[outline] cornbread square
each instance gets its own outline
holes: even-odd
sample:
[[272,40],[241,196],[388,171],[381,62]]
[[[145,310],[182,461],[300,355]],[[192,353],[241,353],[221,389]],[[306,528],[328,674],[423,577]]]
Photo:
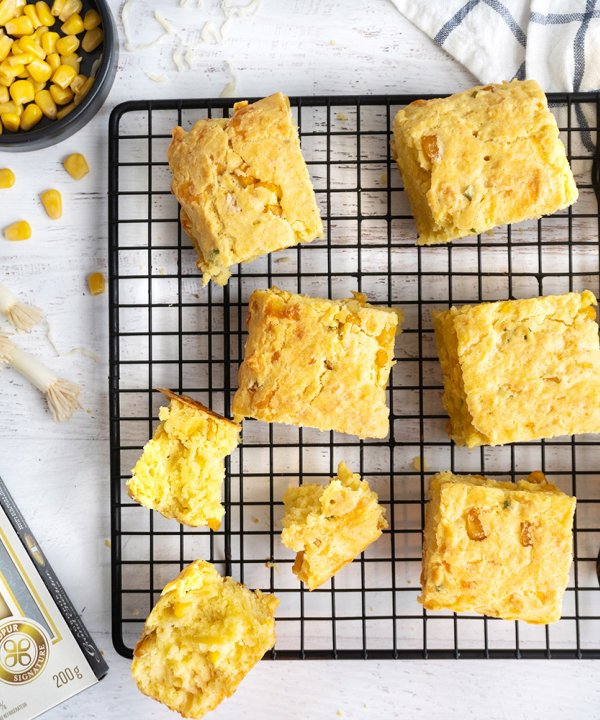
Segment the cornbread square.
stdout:
[[169,406],[159,408],[159,423],[132,471],[132,477],[128,482],[127,487],[130,497],[145,507],[156,510],[168,518],[175,518],[181,523],[192,527],[207,526],[217,532],[225,511],[220,501],[224,472],[224,458],[233,452],[239,442],[240,425],[213,412],[200,403],[185,395],[177,395],[168,390],[159,389],[170,401]]
[[392,146],[415,219],[419,245],[442,243],[487,231],[496,226],[551,214],[576,202],[578,193],[554,117],[548,108],[546,97],[536,81],[514,81],[495,85],[480,86],[443,99],[417,100],[398,112],[394,121]]
[[388,525],[385,519],[385,509],[378,504],[378,496],[360,476],[351,472],[344,462],[338,465],[337,477],[332,479],[326,487],[318,484],[305,484],[299,487],[289,487],[284,496],[285,514],[283,518],[282,542],[287,547],[298,552],[292,570],[311,591],[322,585],[379,538]]
[[469,305],[433,314],[435,335],[444,381],[443,403],[449,414],[449,434],[458,445],[494,445],[574,434],[600,432],[600,347],[594,295],[588,290],[578,293]]
[[196,561],[186,567],[176,579],[166,585],[157,603],[146,620],[141,637],[134,650],[132,675],[141,692],[162,703],[187,718],[201,718],[233,694],[244,677],[275,643],[274,612],[280,601],[273,595],[263,594],[260,590],[252,591],[228,577],[222,578],[210,562]]
[[244,360],[239,369],[238,388],[233,400],[233,414],[235,419],[251,417],[268,422],[278,422],[352,434],[364,438],[384,438],[388,433],[389,425],[385,391],[391,368],[394,363],[394,345],[399,319],[397,311],[368,305],[363,294],[354,292],[354,298],[345,300],[329,300],[293,294],[275,288],[254,291],[250,297],[248,317],[248,334]]
[[222,286],[228,282],[231,265],[250,261],[262,255],[322,237],[323,227],[307,168],[302,156],[297,129],[293,121],[288,98],[279,92],[254,103],[239,102],[234,105],[232,118],[201,119],[187,134],[181,126],[174,129],[168,159],[173,176],[172,190],[181,206],[181,223],[193,243],[198,254],[197,265],[202,272],[204,285],[211,280]]
[[423,552],[422,591],[419,601],[429,610],[447,609],[457,612],[474,612],[508,620],[520,620],[536,624],[546,624],[560,619],[563,595],[567,585],[572,558],[572,527],[576,501],[548,482],[542,473],[536,471],[517,483],[501,482],[481,476],[457,475],[443,471],[432,478],[430,484],[430,501],[426,506]]

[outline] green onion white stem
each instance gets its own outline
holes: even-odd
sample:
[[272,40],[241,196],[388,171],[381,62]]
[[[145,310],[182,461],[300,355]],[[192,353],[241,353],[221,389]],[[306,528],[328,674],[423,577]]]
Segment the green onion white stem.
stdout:
[[63,422],[70,418],[74,411],[80,407],[79,399],[80,389],[78,385],[59,378],[36,358],[16,346],[6,335],[0,334],[0,363],[8,363],[24,377],[45,394],[53,419],[57,422]]
[[40,321],[42,317],[42,313],[38,308],[21,303],[16,295],[13,294],[7,287],[0,283],[0,310],[7,318],[10,323],[19,331],[28,331]]

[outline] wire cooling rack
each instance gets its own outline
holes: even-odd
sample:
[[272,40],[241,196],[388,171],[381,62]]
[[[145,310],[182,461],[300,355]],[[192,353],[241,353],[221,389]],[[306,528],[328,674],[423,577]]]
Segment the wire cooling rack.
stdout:
[[[110,120],[109,215],[110,289],[110,407],[112,518],[113,639],[118,653],[128,656],[162,587],[192,560],[203,557],[248,586],[276,593],[281,602],[277,616],[277,642],[270,658],[317,658],[600,657],[600,588],[596,564],[600,542],[600,442],[596,435],[467,450],[453,445],[445,432],[446,416],[441,405],[442,381],[432,336],[431,309],[450,305],[589,289],[599,294],[600,270],[598,196],[600,188],[595,153],[599,99],[594,95],[555,95],[550,98],[579,187],[580,199],[574,207],[543,219],[495,229],[492,233],[437,247],[415,247],[415,229],[389,146],[393,116],[414,96],[293,98],[292,105],[326,230],[326,239],[289,249],[236,268],[227,287],[202,287],[193,251],[180,226],[165,156],[173,125],[189,128],[198,118],[228,116],[232,100],[128,102],[115,109]],[[224,523],[219,533],[187,528],[136,505],[126,496],[125,483],[142,447],[152,433],[163,398],[152,388],[165,387],[192,395],[228,417],[244,347],[247,304],[251,291],[275,284],[292,292],[342,298],[354,290],[366,292],[371,302],[403,307],[405,320],[388,391],[392,430],[386,441],[358,441],[355,437],[245,420],[242,445],[227,462]],[[514,479],[540,468],[565,491],[576,495],[575,556],[561,622],[547,627],[446,612],[428,613],[418,604],[422,527],[428,475],[446,469]],[[384,504],[391,529],[321,589],[307,593],[291,572],[293,554],[280,543],[283,492],[289,484],[330,478],[341,459],[368,480]]]

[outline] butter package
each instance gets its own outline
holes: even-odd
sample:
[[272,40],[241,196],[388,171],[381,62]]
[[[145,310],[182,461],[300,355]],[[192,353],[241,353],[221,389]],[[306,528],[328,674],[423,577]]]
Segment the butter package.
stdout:
[[97,682],[106,674],[108,667],[41,550],[4,484],[0,478],[0,720],[30,720]]

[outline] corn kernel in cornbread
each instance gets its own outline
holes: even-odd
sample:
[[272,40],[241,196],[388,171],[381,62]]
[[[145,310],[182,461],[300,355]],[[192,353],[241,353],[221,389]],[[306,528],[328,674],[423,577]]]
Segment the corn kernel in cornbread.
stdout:
[[288,98],[280,92],[251,104],[240,102],[235,104],[232,117],[200,120],[187,134],[180,126],[174,129],[168,159],[173,175],[172,190],[181,206],[181,223],[194,245],[199,257],[197,264],[203,275],[204,285],[211,280],[221,285],[228,283],[231,265],[250,261],[262,255],[322,237],[323,228],[307,168],[301,153],[297,129],[294,124]]
[[548,108],[546,97],[536,81],[514,81],[495,85],[480,86],[443,99],[417,100],[398,112],[395,118],[393,148],[412,209],[421,245],[440,243],[483,232],[499,225],[547,215],[576,202],[578,193],[555,120]]
[[288,488],[284,497],[285,514],[283,518],[282,543],[298,553],[292,571],[312,590],[318,588],[380,537],[387,525],[384,508],[378,503],[378,496],[360,476],[351,472],[345,463],[341,462],[338,467],[337,477],[332,479],[326,487],[318,484],[305,484],[301,486]]
[[443,472],[432,477],[430,485],[430,500],[426,509],[423,551],[422,594],[419,600],[429,611],[445,609],[457,612],[473,612],[510,620],[522,620],[530,623],[543,624],[558,621],[561,615],[562,598],[567,585],[572,558],[572,525],[576,501],[548,482],[542,473],[536,472],[515,484],[497,481],[480,476],[464,476]]
[[132,471],[132,477],[128,483],[128,491],[131,497],[142,505],[189,526],[208,526],[215,531],[219,529],[224,510],[221,504],[221,491],[224,474],[223,459],[234,451],[239,441],[240,425],[215,414],[200,403],[184,395],[177,395],[167,390],[161,390],[170,400],[169,406],[159,408],[159,423],[152,438],[145,446],[141,457]]
[[239,369],[238,388],[233,401],[233,418],[251,417],[268,422],[278,422],[352,434],[360,437],[384,438],[389,432],[389,410],[386,404],[386,386],[394,359],[394,343],[398,325],[398,313],[392,309],[369,306],[364,295],[357,293],[353,299],[336,301],[293,294],[275,288],[254,291],[250,297],[248,319],[249,336],[246,344],[244,361]]
[[444,403],[449,415],[449,434],[457,444],[472,447],[485,444],[494,445],[565,435],[600,432],[600,347],[595,307],[596,299],[590,291],[578,293],[454,307],[447,311],[434,314],[435,335],[444,379]]
[[132,673],[140,691],[188,718],[201,718],[233,694],[244,677],[275,643],[274,613],[279,601],[275,596],[252,591],[228,577],[222,578],[209,562],[196,561],[185,568],[177,578],[165,586],[159,600],[146,621],[142,635],[134,650]]

